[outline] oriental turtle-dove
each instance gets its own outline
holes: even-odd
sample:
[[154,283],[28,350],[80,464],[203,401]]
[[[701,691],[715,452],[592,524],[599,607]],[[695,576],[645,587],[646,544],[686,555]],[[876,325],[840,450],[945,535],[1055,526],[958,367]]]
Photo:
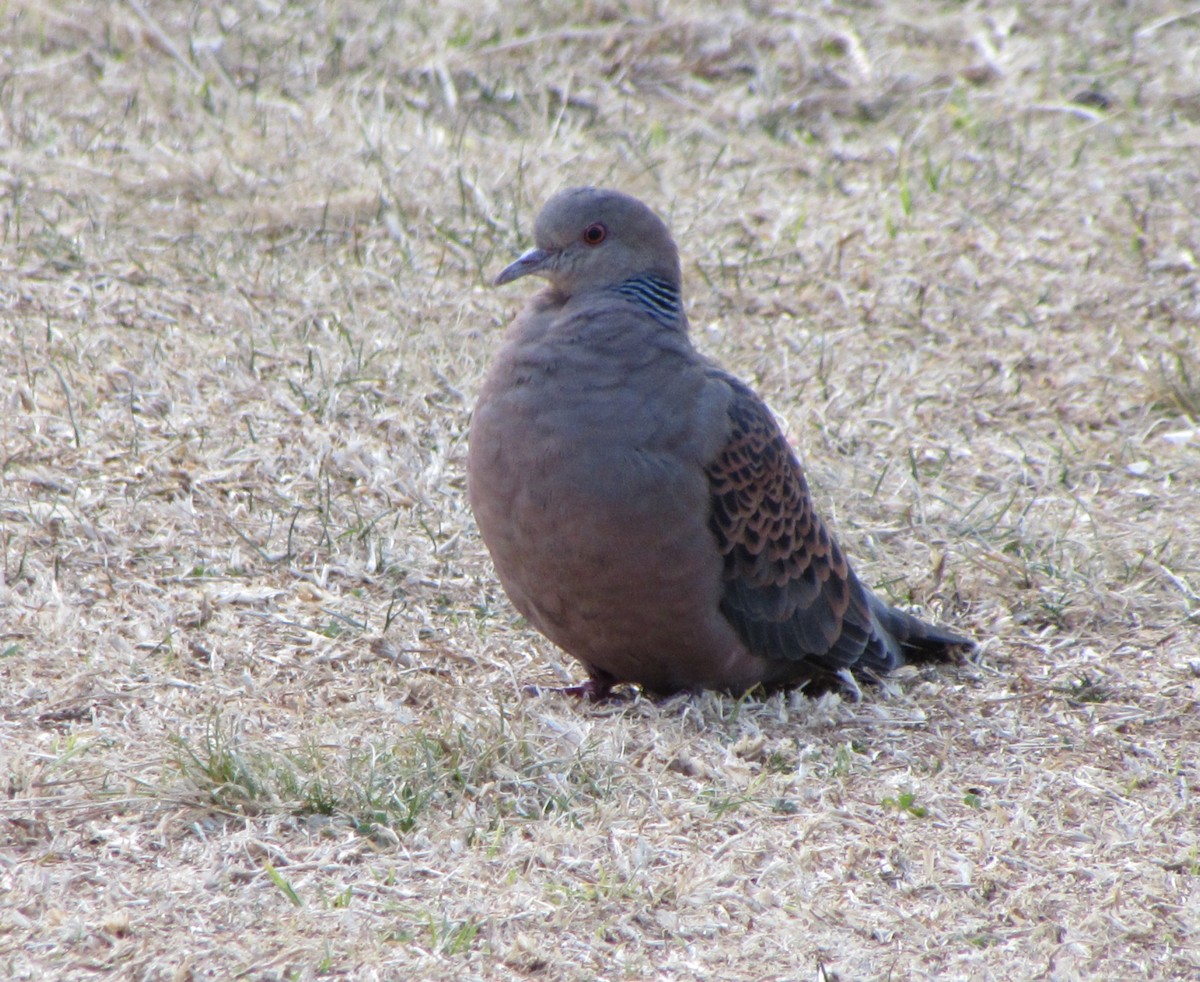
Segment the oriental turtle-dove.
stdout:
[[632,682],[659,693],[708,688],[734,691],[808,683],[842,686],[857,694],[853,675],[875,678],[907,662],[948,659],[972,641],[891,607],[865,588],[814,509],[802,468],[768,408],[749,387],[699,354],[688,338],[677,249],[665,224],[636,198],[609,190],[576,187],[553,196],[536,219],[534,247],[498,274],[497,286],[533,273],[549,281],[512,323],[481,390],[470,428],[468,468],[469,501],[504,588],[519,611],[543,634],[583,663],[589,679],[565,691],[600,699],[617,683]]

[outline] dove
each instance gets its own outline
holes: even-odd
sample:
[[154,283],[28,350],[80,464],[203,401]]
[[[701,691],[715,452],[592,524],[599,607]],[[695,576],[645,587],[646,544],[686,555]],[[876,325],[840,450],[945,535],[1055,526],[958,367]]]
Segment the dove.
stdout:
[[680,254],[666,225],[646,204],[622,192],[582,186],[561,191],[548,200],[535,221],[535,245],[496,276],[497,287],[531,275],[548,281],[512,322],[482,384],[470,424],[467,468],[469,504],[506,594],[534,628],[581,663],[588,678],[558,691],[601,700],[618,684],[633,683],[654,694],[711,689],[741,694],[757,686],[840,689],[859,699],[857,679],[876,680],[905,663],[952,660],[974,642],[888,605],[864,586],[814,507],[803,469],[771,412],[751,388],[696,351],[682,303]]

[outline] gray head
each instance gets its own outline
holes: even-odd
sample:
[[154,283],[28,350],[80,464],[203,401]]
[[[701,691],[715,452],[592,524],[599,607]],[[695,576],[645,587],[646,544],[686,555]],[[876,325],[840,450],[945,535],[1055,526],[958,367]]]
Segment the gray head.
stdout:
[[641,201],[620,192],[589,187],[567,189],[554,195],[544,206],[535,223],[535,247],[503,270],[495,281],[498,286],[530,274],[542,275],[560,292],[568,296],[589,290],[609,288],[635,277],[653,275],[664,279],[677,290],[682,280],[677,250],[666,224]]

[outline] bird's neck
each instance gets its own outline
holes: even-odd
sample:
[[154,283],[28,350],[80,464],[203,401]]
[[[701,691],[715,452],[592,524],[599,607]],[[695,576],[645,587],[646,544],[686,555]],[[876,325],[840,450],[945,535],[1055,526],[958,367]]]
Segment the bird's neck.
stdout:
[[682,307],[680,291],[677,285],[657,274],[647,273],[623,281],[613,288],[615,292],[630,300],[657,321],[667,327],[678,328],[682,322]]

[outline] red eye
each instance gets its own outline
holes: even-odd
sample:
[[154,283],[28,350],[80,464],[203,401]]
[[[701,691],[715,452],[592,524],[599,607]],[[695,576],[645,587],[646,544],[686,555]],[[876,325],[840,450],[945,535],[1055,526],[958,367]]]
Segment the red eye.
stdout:
[[583,233],[583,241],[590,246],[597,246],[605,240],[607,233],[606,227],[600,223],[594,223],[586,228]]

